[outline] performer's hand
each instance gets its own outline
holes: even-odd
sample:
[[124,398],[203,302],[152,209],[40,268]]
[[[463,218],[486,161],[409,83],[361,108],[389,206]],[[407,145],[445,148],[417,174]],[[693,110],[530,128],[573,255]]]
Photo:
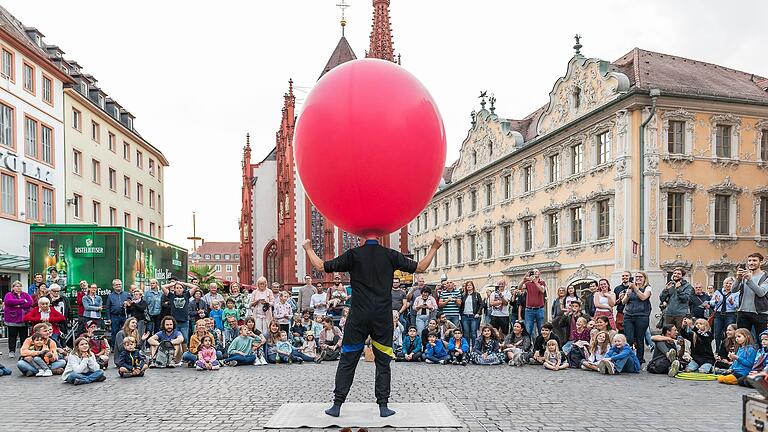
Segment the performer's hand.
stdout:
[[305,239],[305,240],[303,243],[303,247],[306,251],[307,250],[311,249],[311,240],[309,239]]
[[440,236],[436,236],[432,244],[432,248],[437,249],[438,249],[442,246],[443,242],[443,240]]

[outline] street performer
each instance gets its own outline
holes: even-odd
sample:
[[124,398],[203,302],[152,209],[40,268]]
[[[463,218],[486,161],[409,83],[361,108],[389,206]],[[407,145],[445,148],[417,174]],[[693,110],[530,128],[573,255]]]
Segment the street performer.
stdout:
[[375,393],[381,417],[387,417],[396,413],[388,407],[391,377],[390,362],[394,357],[392,346],[393,328],[391,305],[391,290],[394,271],[398,270],[410,273],[420,273],[426,270],[442,244],[442,238],[436,237],[433,242],[426,256],[417,263],[395,250],[381,246],[376,239],[369,239],[361,246],[349,250],[334,259],[324,262],[313,250],[309,239],[305,240],[303,246],[313,267],[317,270],[328,273],[341,272],[349,272],[353,299],[343,335],[341,354],[336,373],[333,406],[324,412],[330,416],[337,417],[350,389],[354,376],[366,339],[370,336],[375,358]]

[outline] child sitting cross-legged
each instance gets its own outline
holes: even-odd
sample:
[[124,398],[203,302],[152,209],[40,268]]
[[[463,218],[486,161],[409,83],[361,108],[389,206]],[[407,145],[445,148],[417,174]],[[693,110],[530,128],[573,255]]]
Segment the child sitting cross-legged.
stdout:
[[589,348],[589,354],[588,358],[583,360],[581,364],[581,369],[595,371],[599,371],[599,363],[606,355],[610,348],[609,333],[606,331],[598,331],[592,339]]
[[288,339],[287,331],[281,330],[279,334],[279,340],[275,342],[278,359],[279,357],[279,362],[286,363],[290,363],[294,362],[301,363],[305,361],[314,361],[315,359],[308,356],[294,347]]
[[466,366],[469,360],[469,345],[467,341],[463,336],[462,329],[456,328],[453,332],[453,336],[448,343],[448,350],[451,357],[451,364],[458,365]]
[[755,360],[757,356],[757,352],[753,345],[752,335],[750,331],[744,328],[740,328],[735,331],[735,338],[737,350],[728,354],[728,358],[732,361],[731,367],[727,370],[722,370],[716,369],[715,373],[723,375],[718,377],[718,382],[725,384],[737,384],[739,378],[743,377],[749,374],[753,368]]
[[297,348],[301,348],[304,342],[303,337],[305,333],[308,329],[303,325],[302,320],[302,315],[294,312],[290,329],[290,339],[293,346]]
[[431,332],[428,336],[428,341],[426,345],[425,356],[425,363],[433,363],[446,364],[450,357],[445,348],[443,341],[438,339],[437,333]]
[[692,327],[691,320],[686,318],[683,322],[682,336],[691,342],[691,347],[690,352],[692,359],[685,368],[685,372],[690,372],[711,373],[715,361],[715,357],[712,348],[712,344],[714,337],[711,331],[708,321],[705,319],[697,319]]
[[304,336],[304,340],[300,350],[303,354],[314,361],[317,357],[317,344],[315,340],[314,333],[311,331],[305,331]]
[[544,368],[555,371],[566,369],[570,366],[564,354],[559,347],[557,341],[553,340],[549,340],[547,343],[543,363]]
[[489,325],[484,325],[481,329],[481,335],[474,344],[472,353],[470,355],[472,362],[479,365],[497,365],[502,363],[505,356],[505,354],[501,352],[501,348],[496,336],[495,330]]
[[395,361],[416,362],[421,360],[422,343],[420,338],[417,334],[417,330],[415,326],[411,326],[408,330],[408,334],[403,338],[403,343],[402,350],[397,352],[398,354]]
[[74,341],[74,349],[67,359],[67,364],[62,376],[64,381],[75,385],[87,384],[104,381],[106,377],[97,362],[95,356],[91,351],[89,343],[85,337],[82,336]]
[[198,371],[209,370],[217,370],[221,367],[217,358],[216,351],[213,345],[213,338],[209,335],[204,335],[201,340],[201,346],[198,351],[197,361],[195,362],[195,366]]
[[616,334],[613,339],[613,345],[600,362],[598,366],[600,372],[611,375],[623,372],[632,373],[640,373],[640,362],[632,348],[627,343],[626,337],[622,334]]
[[136,377],[142,377],[148,367],[146,356],[141,353],[136,347],[136,341],[133,337],[129,336],[124,338],[123,343],[123,350],[121,350],[117,363],[119,376],[123,378]]

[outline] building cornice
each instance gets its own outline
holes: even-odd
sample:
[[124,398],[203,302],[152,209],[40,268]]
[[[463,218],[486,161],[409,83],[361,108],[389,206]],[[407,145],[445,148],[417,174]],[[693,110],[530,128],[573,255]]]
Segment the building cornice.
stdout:
[[60,69],[46,57],[32,50],[28,47],[21,43],[11,34],[1,27],[0,28],[0,33],[6,43],[14,48],[30,59],[34,59],[44,69],[66,84],[73,84],[75,82],[70,76]]

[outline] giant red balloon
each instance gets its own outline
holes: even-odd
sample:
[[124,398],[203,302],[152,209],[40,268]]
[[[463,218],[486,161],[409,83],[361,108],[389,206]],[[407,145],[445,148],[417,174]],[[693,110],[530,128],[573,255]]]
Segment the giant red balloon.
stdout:
[[345,63],[333,69],[320,79],[305,100],[294,134],[295,158],[298,171],[308,197],[322,214],[342,229],[365,238],[380,236],[394,232],[413,220],[425,207],[435,192],[442,175],[446,156],[446,144],[444,126],[436,104],[427,90],[413,75],[394,63],[375,59],[361,59]]

